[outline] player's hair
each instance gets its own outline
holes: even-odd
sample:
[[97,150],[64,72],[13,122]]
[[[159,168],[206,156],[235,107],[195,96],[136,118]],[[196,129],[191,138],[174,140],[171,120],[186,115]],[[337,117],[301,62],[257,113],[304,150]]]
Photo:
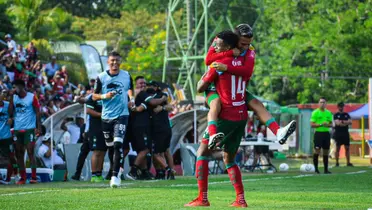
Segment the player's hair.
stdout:
[[217,34],[217,37],[223,40],[223,42],[232,48],[233,48],[237,47],[239,40],[239,39],[238,35],[231,31],[227,30],[228,31],[223,31]]
[[144,76],[138,76],[135,78],[135,82],[137,82],[137,80],[141,79],[145,79]]
[[116,57],[119,56],[117,57],[121,57],[121,55],[119,53],[115,51],[111,51],[108,56],[109,58],[111,56]]
[[252,38],[253,36],[253,31],[250,25],[248,24],[239,24],[235,29],[235,31],[234,31],[239,37],[241,36],[249,38]]
[[319,99],[319,100],[323,99],[323,100],[327,101],[325,97],[321,96]]
[[19,85],[23,87],[24,89],[25,85],[25,82],[22,80],[16,79],[18,80],[14,80],[13,85],[17,85],[15,86]]

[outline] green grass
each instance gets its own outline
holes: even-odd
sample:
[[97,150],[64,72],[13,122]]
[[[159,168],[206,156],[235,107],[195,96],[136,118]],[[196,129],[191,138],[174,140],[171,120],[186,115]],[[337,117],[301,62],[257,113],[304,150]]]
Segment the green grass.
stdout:
[[[10,209],[118,209],[188,209],[182,206],[196,197],[197,193],[196,181],[194,177],[179,177],[173,181],[142,181],[138,182],[122,181],[123,186],[118,189],[109,189],[108,182],[100,184],[85,182],[68,182],[42,183],[34,185],[17,186],[13,185],[0,186],[0,206],[1,210]],[[247,201],[251,209],[332,209],[365,209],[372,208],[372,169],[365,166],[345,167],[332,168],[333,174],[327,175],[322,174],[318,175],[301,176],[298,169],[292,169],[288,172],[280,172],[272,174],[254,173],[244,173],[243,177]],[[212,206],[208,209],[228,209],[228,205],[235,199],[235,194],[227,175],[210,176],[209,197]],[[288,160],[276,162],[287,162],[291,166],[304,161]],[[347,174],[351,172],[359,172],[361,173]],[[362,165],[367,165],[365,160]]]

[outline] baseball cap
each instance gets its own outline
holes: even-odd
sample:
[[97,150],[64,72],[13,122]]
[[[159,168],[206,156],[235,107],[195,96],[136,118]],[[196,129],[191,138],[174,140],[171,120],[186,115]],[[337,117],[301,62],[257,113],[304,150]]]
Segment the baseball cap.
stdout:
[[6,38],[11,38],[11,35],[10,34],[6,34],[5,37]]
[[340,102],[336,105],[339,107],[344,107],[345,103],[344,105],[344,102]]
[[50,133],[46,133],[43,138],[42,140],[43,142],[47,141],[51,139],[51,134]]

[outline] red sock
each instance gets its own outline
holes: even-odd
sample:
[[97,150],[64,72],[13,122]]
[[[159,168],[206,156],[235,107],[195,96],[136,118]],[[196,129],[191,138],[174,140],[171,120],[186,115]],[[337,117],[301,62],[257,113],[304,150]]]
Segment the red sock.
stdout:
[[6,181],[8,181],[8,183],[11,179],[12,174],[13,172],[13,168],[12,164],[8,164],[7,169],[7,176]]
[[241,173],[239,168],[237,165],[233,165],[233,166],[227,169],[232,185],[233,185],[236,192],[237,202],[238,200],[240,204],[241,203],[245,202],[244,195],[244,188],[243,186]]
[[269,129],[276,135],[277,135],[277,132],[280,127],[276,121],[272,121],[274,122],[271,122],[268,126]]
[[25,169],[20,169],[20,175],[22,179],[26,180],[26,173]]
[[31,175],[32,179],[36,179],[36,168],[31,168],[32,174]]
[[208,124],[208,132],[210,136],[211,136],[217,133],[217,126],[215,121],[209,121]]
[[208,165],[208,160],[197,160],[196,165],[196,172],[195,172],[197,180],[199,192],[198,198],[203,201],[208,201],[208,172],[209,174]]

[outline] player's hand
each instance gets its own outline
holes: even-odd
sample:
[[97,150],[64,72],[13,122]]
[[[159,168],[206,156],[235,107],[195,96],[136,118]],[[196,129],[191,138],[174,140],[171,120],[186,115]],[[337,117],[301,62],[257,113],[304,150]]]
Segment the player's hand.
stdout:
[[159,105],[157,107],[152,110],[156,113],[157,113],[161,112],[163,109],[163,107]]
[[116,94],[116,92],[115,91],[111,91],[106,94],[106,99],[110,99],[113,98]]
[[227,65],[221,63],[215,62],[213,62],[212,65],[213,69],[214,68],[218,71],[227,71]]
[[241,53],[241,51],[239,49],[235,48],[233,50],[233,55],[234,57],[238,57]]
[[12,119],[8,119],[7,123],[10,127],[12,125],[13,121]]
[[161,99],[165,102],[167,101],[168,97],[164,95],[163,95]]
[[131,109],[133,109],[131,108],[135,106],[135,105],[133,101],[129,101],[131,102],[128,102],[128,108]]

